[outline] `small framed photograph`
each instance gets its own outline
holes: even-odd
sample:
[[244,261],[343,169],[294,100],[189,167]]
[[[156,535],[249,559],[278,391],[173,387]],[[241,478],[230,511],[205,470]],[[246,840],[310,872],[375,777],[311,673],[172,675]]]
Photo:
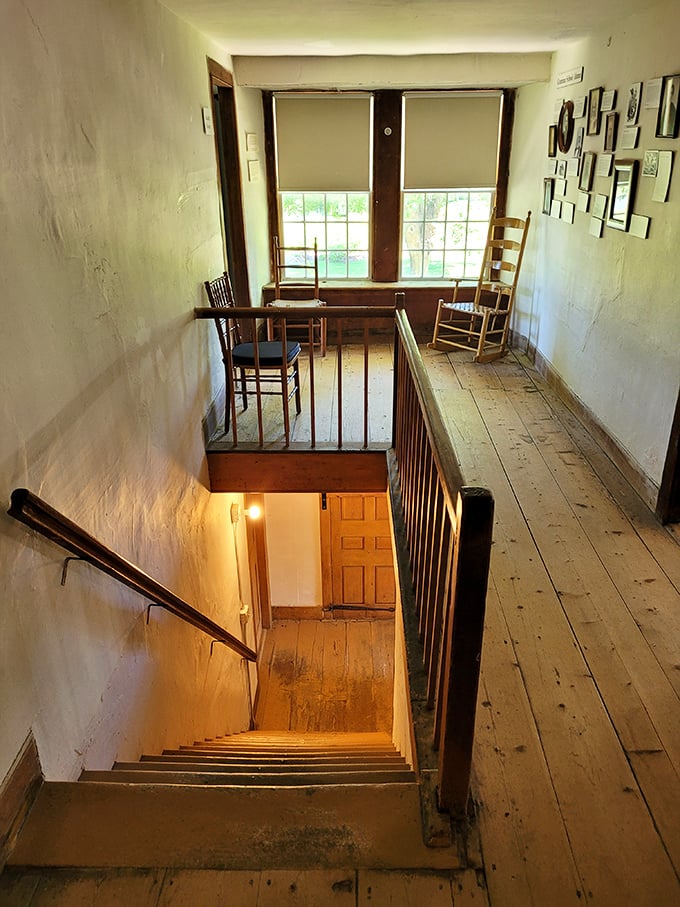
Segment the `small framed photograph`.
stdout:
[[633,207],[633,202],[635,191],[638,164],[638,160],[620,160],[614,162],[614,169],[612,177],[611,190],[607,212],[607,226],[623,231],[628,230]]
[[557,177],[562,179],[566,178],[567,174],[567,159],[562,159],[558,161],[557,168]]
[[575,135],[574,147],[573,156],[577,158],[581,156],[583,147],[584,131],[584,127],[580,126],[576,128]]
[[552,158],[556,157],[557,153],[557,125],[550,125],[548,133],[548,157]]
[[603,91],[602,87],[590,89],[589,96],[588,108],[587,131],[587,135],[596,135],[600,133],[601,111],[601,103]]
[[543,200],[542,213],[550,215],[553,196],[553,178],[544,178],[543,185]]
[[644,152],[642,172],[642,177],[651,177],[656,178],[658,172],[659,158],[659,154],[658,150],[648,150]]
[[612,112],[607,114],[605,124],[604,149],[607,152],[612,152],[615,150],[618,125],[618,112]]
[[582,159],[581,172],[579,180],[579,190],[587,192],[591,191],[595,166],[596,156],[595,152],[584,152]]
[[670,76],[665,76],[662,81],[662,89],[657,121],[656,136],[664,138],[677,138],[680,121],[679,99],[680,93],[680,74]]
[[629,85],[626,110],[626,125],[631,126],[637,124],[641,100],[642,88],[642,82],[637,82]]

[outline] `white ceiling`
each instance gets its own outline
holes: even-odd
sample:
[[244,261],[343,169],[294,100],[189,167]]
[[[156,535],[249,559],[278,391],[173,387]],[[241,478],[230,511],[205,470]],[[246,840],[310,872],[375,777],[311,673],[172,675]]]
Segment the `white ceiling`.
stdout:
[[558,3],[553,0],[162,0],[164,5],[236,56],[317,55],[344,55],[367,54],[390,55],[521,52],[551,51],[641,9],[639,0],[568,0]]

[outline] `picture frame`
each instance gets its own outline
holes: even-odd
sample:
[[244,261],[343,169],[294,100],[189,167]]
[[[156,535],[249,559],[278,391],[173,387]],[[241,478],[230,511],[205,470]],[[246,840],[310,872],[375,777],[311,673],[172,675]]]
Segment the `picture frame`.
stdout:
[[607,210],[607,226],[623,231],[628,231],[632,212],[637,178],[638,160],[634,159],[614,161],[610,195]]
[[557,125],[550,125],[548,131],[548,157],[552,158],[556,157],[557,153]]
[[640,107],[642,91],[642,82],[637,82],[630,85],[628,91],[628,96],[626,110],[626,126],[632,126],[637,124]]
[[550,216],[553,197],[553,188],[554,182],[552,178],[544,178],[543,185],[543,198],[542,213]]
[[611,112],[606,115],[605,125],[604,146],[604,152],[612,152],[615,150],[618,127],[618,118],[619,116],[617,112]]
[[575,137],[573,155],[574,157],[578,158],[581,156],[583,148],[584,132],[584,126],[580,126],[575,129]]
[[680,74],[664,76],[662,80],[661,96],[658,113],[655,137],[666,138],[677,138],[680,124]]
[[563,103],[561,108],[557,126],[557,145],[560,151],[564,153],[569,151],[573,139],[574,129],[574,106],[572,100],[568,100]]
[[579,179],[579,190],[589,192],[592,187],[593,177],[595,168],[596,154],[593,152],[585,152],[582,157],[581,171]]
[[587,135],[596,135],[600,133],[601,117],[601,102],[603,91],[603,87],[597,87],[589,91],[587,127]]

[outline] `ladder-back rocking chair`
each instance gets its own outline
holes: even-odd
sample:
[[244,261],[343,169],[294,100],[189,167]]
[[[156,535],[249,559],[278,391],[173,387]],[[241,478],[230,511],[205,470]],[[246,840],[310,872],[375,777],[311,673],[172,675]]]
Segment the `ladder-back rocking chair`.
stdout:
[[445,351],[456,348],[474,350],[474,360],[481,363],[491,361],[505,354],[520,268],[524,252],[531,216],[529,211],[525,220],[509,217],[495,217],[495,208],[491,216],[480,276],[472,302],[458,301],[461,279],[456,279],[451,302],[439,299],[432,341],[428,344],[429,348]]

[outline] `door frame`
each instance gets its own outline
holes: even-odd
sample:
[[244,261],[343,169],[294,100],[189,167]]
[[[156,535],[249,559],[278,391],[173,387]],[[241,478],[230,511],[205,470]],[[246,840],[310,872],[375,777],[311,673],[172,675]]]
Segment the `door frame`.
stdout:
[[225,266],[229,273],[237,305],[247,307],[252,305],[250,291],[244,218],[236,107],[232,74],[217,62],[207,57],[210,86],[210,94],[215,126],[215,147],[223,238],[223,251]]

